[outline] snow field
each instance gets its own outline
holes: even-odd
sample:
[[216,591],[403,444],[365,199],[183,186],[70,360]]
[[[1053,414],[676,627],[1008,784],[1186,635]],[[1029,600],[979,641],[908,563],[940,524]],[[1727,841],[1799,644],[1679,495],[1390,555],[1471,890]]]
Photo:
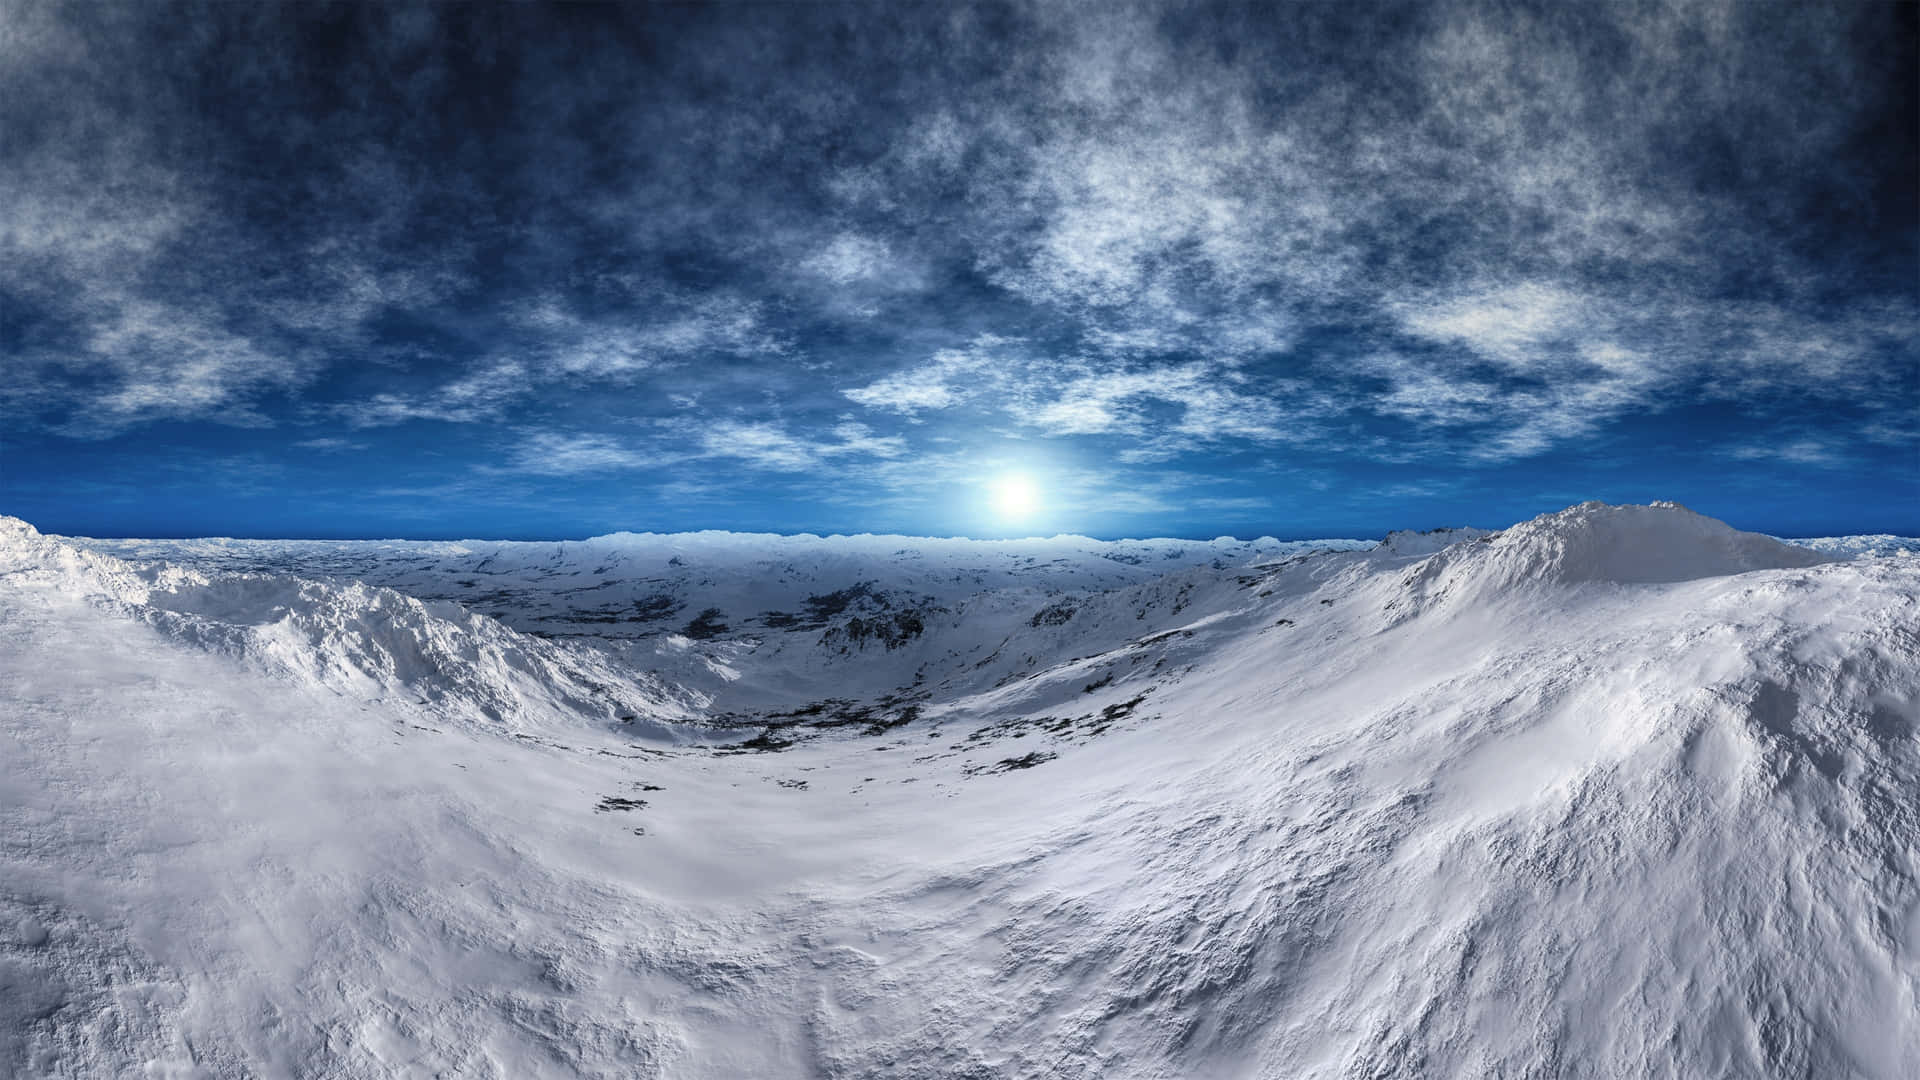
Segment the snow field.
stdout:
[[0,1073],[54,1076],[1595,1076],[1909,1076],[1920,1060],[1920,563],[1887,542],[1780,544],[1677,508],[1584,505],[1494,534],[1473,530],[1324,544],[621,536],[571,545],[65,541],[0,523]]

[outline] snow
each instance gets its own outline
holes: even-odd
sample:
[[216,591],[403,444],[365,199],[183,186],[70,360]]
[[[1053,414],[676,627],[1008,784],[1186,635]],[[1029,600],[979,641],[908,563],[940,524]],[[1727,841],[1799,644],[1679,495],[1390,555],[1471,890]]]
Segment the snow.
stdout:
[[1443,527],[1420,531],[1405,530],[1391,532],[1379,545],[1384,551],[1403,556],[1418,556],[1432,554],[1457,543],[1475,540],[1494,535],[1493,531],[1469,527]]
[[1920,563],[1880,537],[1779,543],[1673,507],[1588,504],[1507,528],[1323,543],[619,535],[571,544],[63,540],[0,518],[0,1074],[47,1076],[1057,1076],[1061,1077],[1915,1075],[1920,1044]]
[[1856,536],[1789,539],[1784,542],[1826,553],[1846,557],[1909,557],[1920,556],[1920,538],[1902,537],[1886,534],[1872,534]]
[[1588,502],[1439,550],[1406,579],[1418,601],[1447,601],[1472,607],[1545,592],[1558,598],[1570,585],[1674,583],[1761,571],[1812,567],[1838,558],[1755,533],[1737,531],[1671,502],[1627,507]]

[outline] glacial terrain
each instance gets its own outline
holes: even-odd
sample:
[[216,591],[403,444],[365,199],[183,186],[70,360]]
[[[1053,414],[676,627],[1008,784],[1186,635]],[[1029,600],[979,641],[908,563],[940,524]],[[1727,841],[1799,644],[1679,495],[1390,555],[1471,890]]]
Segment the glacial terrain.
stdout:
[[1876,536],[1780,542],[1676,507],[1585,504],[1511,526],[1310,542],[618,534],[575,543],[70,540],[0,517],[0,1075],[216,1077],[1864,1077],[1920,1076],[1920,540]]

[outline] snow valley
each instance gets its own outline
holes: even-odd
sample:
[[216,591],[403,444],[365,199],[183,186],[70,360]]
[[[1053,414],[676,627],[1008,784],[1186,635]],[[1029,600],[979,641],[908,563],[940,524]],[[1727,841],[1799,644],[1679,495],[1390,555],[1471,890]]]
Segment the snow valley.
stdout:
[[1667,505],[1583,505],[1506,528],[1307,542],[620,534],[577,543],[71,540],[0,518],[0,1073],[27,1076],[917,1077],[1796,1076],[1896,1078],[1920,1074],[1920,541],[1874,536],[1783,543]]

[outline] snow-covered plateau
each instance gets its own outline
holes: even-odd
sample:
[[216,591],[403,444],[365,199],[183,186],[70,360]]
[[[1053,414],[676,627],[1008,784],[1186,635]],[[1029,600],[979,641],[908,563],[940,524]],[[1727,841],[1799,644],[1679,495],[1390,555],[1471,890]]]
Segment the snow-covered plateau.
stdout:
[[1920,541],[1875,537],[1781,542],[1676,507],[1585,504],[1510,527],[1309,543],[622,534],[574,543],[66,540],[0,517],[0,1075],[28,1077],[1671,1077],[1913,1078],[1920,1058]]

